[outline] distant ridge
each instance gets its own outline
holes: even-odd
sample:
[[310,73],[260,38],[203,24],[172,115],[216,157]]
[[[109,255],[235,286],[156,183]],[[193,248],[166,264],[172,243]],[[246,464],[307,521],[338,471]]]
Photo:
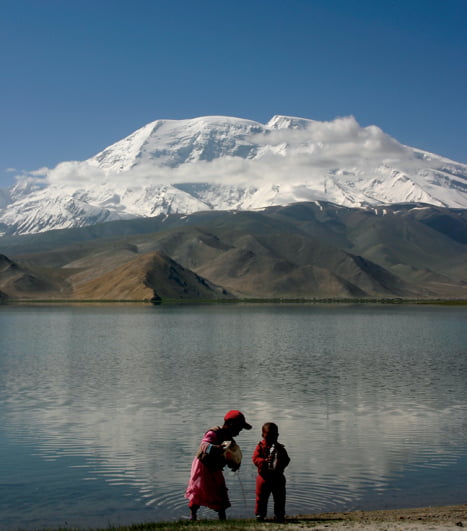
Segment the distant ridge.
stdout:
[[207,116],[184,120],[155,120],[85,161],[66,161],[40,175],[36,172],[21,177],[10,190],[0,190],[0,235],[31,234],[50,230],[89,226],[104,222],[176,214],[191,214],[204,211],[257,211],[265,208],[313,201],[319,203],[328,202],[352,208],[380,207],[393,204],[420,203],[449,208],[467,208],[467,166],[436,155],[403,145],[376,126],[361,127],[353,117],[338,118],[327,123],[297,117],[275,116],[266,124],[234,117]]
[[467,299],[467,209],[449,209],[425,205],[394,205],[381,208],[355,209],[332,204],[308,202],[268,208],[262,211],[215,211],[113,222],[75,229],[53,231],[31,235],[0,238],[3,254],[0,258],[0,289],[9,299],[130,300],[148,300],[155,296],[165,299],[222,299],[226,298],[291,299],[335,298],[354,299],[383,298],[419,299]]

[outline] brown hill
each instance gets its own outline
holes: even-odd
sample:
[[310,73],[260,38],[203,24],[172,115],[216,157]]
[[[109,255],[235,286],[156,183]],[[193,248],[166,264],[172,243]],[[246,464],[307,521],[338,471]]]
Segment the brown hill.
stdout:
[[150,300],[155,297],[170,299],[208,299],[225,297],[226,293],[212,285],[204,279],[181,266],[162,252],[153,252],[138,256],[127,263],[91,280],[76,285],[73,291],[73,298],[77,299],[106,300]]
[[0,255],[0,289],[9,299],[33,299],[42,298],[46,299],[51,298],[67,298],[71,291],[70,287],[61,271],[54,268],[22,266],[4,255]]
[[[379,297],[409,295],[414,296],[420,293],[415,289],[410,287],[405,281],[383,268],[363,258],[326,245],[304,235],[284,233],[272,236],[268,235],[244,236],[237,238],[231,235],[231,248],[211,259],[193,268],[203,276],[212,280],[240,296],[304,298],[319,297],[356,297],[375,296]],[[179,243],[175,255],[181,262],[184,247]]]

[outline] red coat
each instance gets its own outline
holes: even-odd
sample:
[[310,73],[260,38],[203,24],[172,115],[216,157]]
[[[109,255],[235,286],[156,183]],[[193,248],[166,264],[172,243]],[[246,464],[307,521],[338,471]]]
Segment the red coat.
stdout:
[[[190,479],[184,496],[190,501],[189,506],[205,506],[217,511],[223,510],[230,507],[228,492],[222,470],[225,463],[222,457],[222,461],[214,462],[211,466],[204,464],[198,457],[199,451],[192,464]],[[209,447],[213,445],[212,452],[219,455],[219,450],[218,446],[226,439],[226,432],[221,428],[217,427],[209,430],[205,433],[200,445],[200,451],[206,451]]]
[[275,451],[275,455],[270,458],[272,445],[268,445],[264,439],[257,444],[252,457],[253,462],[258,469],[258,474],[267,480],[273,480],[278,477],[283,475],[284,471],[290,461],[288,454],[284,446],[278,442],[274,443]]

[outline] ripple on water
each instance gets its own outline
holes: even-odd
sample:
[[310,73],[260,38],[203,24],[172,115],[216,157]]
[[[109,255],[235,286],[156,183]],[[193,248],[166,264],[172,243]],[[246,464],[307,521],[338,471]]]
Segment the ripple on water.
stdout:
[[0,355],[0,450],[5,457],[2,472],[2,521],[27,529],[64,525],[59,516],[64,514],[68,522],[95,528],[97,523],[185,518],[188,512],[184,494],[192,459],[204,430],[221,422],[225,411],[234,407],[244,410],[254,429],[237,437],[245,458],[239,476],[226,474],[232,505],[230,515],[249,516],[254,510],[255,471],[250,458],[264,422],[275,421],[292,460],[287,472],[288,514],[376,505],[386,498],[403,504],[433,501],[427,482],[441,486],[454,503],[456,494],[467,490],[467,448],[466,312],[434,309],[370,308],[262,307],[192,307],[145,309],[104,308],[87,311],[62,308],[31,312],[13,311],[0,336],[7,353]]

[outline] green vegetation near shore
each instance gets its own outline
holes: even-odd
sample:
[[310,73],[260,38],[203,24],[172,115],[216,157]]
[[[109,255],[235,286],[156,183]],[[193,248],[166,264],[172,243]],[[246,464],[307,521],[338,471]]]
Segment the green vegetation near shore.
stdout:
[[[293,528],[294,529],[301,529],[312,528],[319,525],[325,525],[331,522],[341,521],[341,519],[328,519],[320,518],[304,517],[287,519],[286,524],[275,523],[272,519],[261,523],[251,519],[236,519],[221,521],[215,519],[209,520],[199,520],[195,522],[188,520],[182,520],[174,522],[161,522],[134,524],[127,526],[109,526],[102,528],[89,529],[86,531],[144,531],[205,530],[218,531],[253,530],[260,531],[264,530],[271,531],[276,531]],[[73,531],[78,531],[78,529],[68,527],[64,528],[43,530],[44,531]]]

